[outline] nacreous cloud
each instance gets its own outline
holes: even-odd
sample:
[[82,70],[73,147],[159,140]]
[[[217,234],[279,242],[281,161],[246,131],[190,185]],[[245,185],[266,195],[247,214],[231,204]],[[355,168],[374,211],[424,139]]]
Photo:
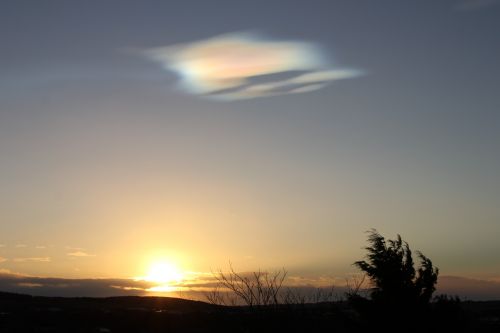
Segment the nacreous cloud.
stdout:
[[[332,67],[319,47],[311,43],[295,41],[285,41],[267,40],[252,33],[231,33],[195,42],[151,49],[145,52],[148,56],[161,64],[167,70],[175,72],[179,75],[181,89],[190,93],[225,100],[247,99],[251,98],[308,92],[320,89],[335,80],[358,77],[362,74],[361,70]],[[273,75],[277,77],[287,77],[270,79]]]

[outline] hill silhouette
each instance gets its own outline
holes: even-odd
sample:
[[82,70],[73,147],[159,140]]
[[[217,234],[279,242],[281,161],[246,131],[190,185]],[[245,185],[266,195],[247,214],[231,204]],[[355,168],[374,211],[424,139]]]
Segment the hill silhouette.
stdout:
[[[46,297],[0,292],[0,333],[21,332],[118,332],[122,333],[135,332],[153,333],[166,332],[326,332],[365,332],[370,328],[349,302],[345,301],[277,307],[263,307],[258,310],[247,306],[220,306],[198,301],[167,297],[126,296],[102,298],[76,297],[78,298]],[[458,306],[462,326],[453,328],[453,332],[500,332],[500,301],[451,303],[446,299],[442,304],[436,302],[432,303],[434,317],[433,325],[419,332],[440,332],[449,330],[457,320],[456,309],[452,306]],[[395,322],[388,321],[383,323],[389,327]],[[407,332],[411,331],[400,327],[398,332]]]

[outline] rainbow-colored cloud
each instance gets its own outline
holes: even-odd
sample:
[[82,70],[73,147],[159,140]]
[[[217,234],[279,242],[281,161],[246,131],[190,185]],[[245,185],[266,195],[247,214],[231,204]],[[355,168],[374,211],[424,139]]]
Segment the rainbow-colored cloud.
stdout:
[[[145,52],[148,56],[161,64],[167,70],[175,72],[179,75],[181,89],[190,93],[225,100],[232,100],[308,92],[320,89],[336,80],[357,77],[363,74],[360,70],[332,67],[320,47],[312,43],[296,41],[283,41],[269,40],[252,33],[230,33],[199,41],[151,49]],[[269,79],[273,76],[287,75],[287,78]]]

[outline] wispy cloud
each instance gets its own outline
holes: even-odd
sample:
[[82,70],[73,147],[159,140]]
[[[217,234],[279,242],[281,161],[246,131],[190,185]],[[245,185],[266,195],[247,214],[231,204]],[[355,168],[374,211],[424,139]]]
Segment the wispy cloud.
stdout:
[[0,248],[3,248],[7,246],[4,244],[0,244]]
[[23,282],[19,282],[21,283],[17,283],[17,286],[21,287],[32,288],[43,287],[43,284],[39,283]]
[[457,10],[462,11],[469,11],[478,10],[493,6],[500,5],[500,0],[463,0],[456,4],[454,8]]
[[[99,297],[125,295],[151,295],[149,291],[155,286],[155,282],[133,279],[69,279],[31,276],[10,271],[6,269],[0,269],[0,290],[5,291],[50,296],[94,296]],[[498,299],[500,295],[500,279],[482,280],[451,276],[441,276],[437,288],[437,293],[446,293],[452,295],[458,295],[473,300],[485,300]],[[303,295],[317,292],[317,288],[327,288],[324,290],[331,290],[332,282],[338,295],[342,296],[348,290],[343,279],[338,277],[334,278],[329,276],[315,277],[290,276],[287,280],[285,287],[290,288]],[[178,285],[182,291],[183,295],[197,299],[205,300],[204,292],[212,289],[217,285],[217,281],[211,273],[192,272],[193,278]]]
[[[361,70],[349,68],[335,67],[331,65],[321,47],[313,43],[298,41],[282,41],[267,39],[252,33],[230,33],[195,42],[151,49],[145,52],[148,56],[162,65],[164,69],[177,73],[180,78],[180,88],[189,93],[224,100],[249,99],[259,97],[301,93],[317,90],[336,80],[358,77],[363,74]],[[277,76],[288,73],[292,78],[268,80],[273,76]]]
[[18,244],[14,247],[19,248],[25,248],[28,246],[25,244]]
[[8,269],[0,268],[0,279],[4,276],[14,276],[17,275]]
[[50,262],[52,258],[48,257],[27,257],[25,258],[15,258],[11,260],[14,262]]
[[3,262],[7,261],[8,259],[1,257],[0,258],[0,263]]
[[97,256],[94,254],[90,254],[80,250],[76,251],[67,253],[68,256],[75,257],[93,257]]
[[153,286],[153,283],[145,281],[136,281],[129,279],[70,279],[43,277],[30,276],[0,269],[0,290],[5,291],[22,293],[45,296],[83,296],[98,297],[128,295],[143,295],[147,294],[147,290]]

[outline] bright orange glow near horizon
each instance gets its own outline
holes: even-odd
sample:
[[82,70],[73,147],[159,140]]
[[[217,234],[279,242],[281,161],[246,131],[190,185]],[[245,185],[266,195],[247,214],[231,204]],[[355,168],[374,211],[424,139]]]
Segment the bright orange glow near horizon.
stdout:
[[147,274],[143,277],[137,277],[136,280],[142,280],[158,284],[148,289],[148,291],[155,292],[169,292],[178,290],[176,286],[184,280],[185,275],[179,267],[172,262],[168,260],[160,259],[162,260],[156,260],[151,262],[148,269]]

